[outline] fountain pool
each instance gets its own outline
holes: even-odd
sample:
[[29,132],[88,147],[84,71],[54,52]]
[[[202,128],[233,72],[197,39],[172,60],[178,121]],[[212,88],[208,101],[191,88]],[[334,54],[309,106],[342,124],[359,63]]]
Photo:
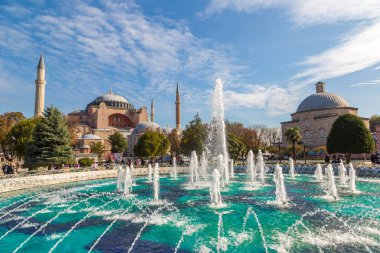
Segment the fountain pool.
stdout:
[[[313,175],[299,175],[295,180],[284,174],[286,189],[289,200],[292,204],[285,208],[267,204],[275,199],[275,183],[268,179],[266,185],[256,190],[247,190],[246,184],[248,175],[244,174],[236,174],[229,184],[221,191],[224,207],[215,209],[210,206],[210,188],[185,189],[189,177],[180,176],[175,181],[169,176],[160,176],[160,199],[165,200],[162,205],[152,205],[153,193],[152,183],[148,182],[147,178],[135,178],[136,183],[130,195],[124,196],[122,192],[116,192],[117,182],[109,179],[67,184],[21,192],[15,195],[5,194],[0,195],[0,252],[319,252],[380,252],[380,180],[357,178],[355,187],[362,193],[353,195],[348,187],[339,189],[339,201],[327,201],[324,197],[323,183],[317,183]],[[268,178],[274,176],[267,173]]]

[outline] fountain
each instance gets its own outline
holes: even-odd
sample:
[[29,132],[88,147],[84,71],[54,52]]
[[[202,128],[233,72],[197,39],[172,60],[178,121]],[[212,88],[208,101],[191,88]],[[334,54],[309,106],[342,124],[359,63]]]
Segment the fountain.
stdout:
[[230,174],[231,178],[235,177],[234,172],[234,160],[232,159],[230,159]]
[[351,193],[358,194],[356,193],[360,193],[356,188],[356,172],[354,168],[352,163],[350,161],[349,166],[349,184]]
[[338,199],[338,195],[335,183],[334,174],[333,168],[331,164],[328,164],[326,170],[325,169],[326,177],[326,185],[327,191],[326,190],[327,195],[327,198],[331,199],[336,200]]
[[212,108],[211,121],[209,125],[209,130],[208,137],[206,143],[206,149],[208,153],[205,155],[212,161],[218,161],[218,156],[221,155],[223,156],[223,166],[218,169],[221,175],[221,184],[223,188],[229,182],[228,163],[229,158],[228,156],[226,138],[225,122],[224,113],[223,89],[223,85],[220,79],[218,77],[215,82],[215,85],[212,97]]
[[288,205],[288,199],[284,182],[284,177],[282,173],[282,167],[279,166],[279,164],[276,164],[274,175],[274,180],[276,187],[276,199],[275,203],[280,206],[284,206]]
[[294,162],[292,158],[290,156],[289,161],[289,174],[292,179],[296,178],[295,177],[295,173]]
[[172,159],[173,164],[171,169],[170,172],[170,176],[175,179],[177,179],[177,165],[176,158],[177,157],[173,156],[173,161]]
[[321,164],[318,163],[316,167],[315,173],[314,174],[317,181],[318,182],[322,182],[324,181],[323,176]]
[[207,161],[206,156],[204,151],[203,151],[201,156],[200,169],[200,176],[202,179],[203,180],[207,180]]
[[131,194],[132,190],[132,186],[133,184],[131,174],[130,168],[127,166],[125,170],[124,177],[124,190],[123,192],[124,196],[127,196]]
[[260,177],[262,185],[266,184],[265,183],[265,164],[261,150],[259,150],[258,153],[258,159],[257,157],[258,163],[258,167],[260,171]]
[[214,207],[222,207],[223,205],[220,189],[221,189],[220,181],[221,177],[220,173],[218,169],[214,169],[213,172],[213,178],[210,190],[211,206]]
[[147,178],[148,182],[152,182],[152,167],[150,163],[148,165],[148,169]]
[[254,156],[252,150],[249,150],[247,158],[247,165],[248,173],[250,177],[250,186],[253,187],[254,187],[256,175],[256,171],[254,161]]
[[341,186],[347,186],[347,178],[346,176],[347,172],[342,160],[340,160],[340,163],[338,168],[339,180]]
[[120,191],[118,192],[122,191],[122,187],[121,183],[123,171],[122,166],[118,166],[117,179],[117,191]]
[[156,202],[156,204],[159,200],[159,178],[160,180],[159,171],[159,167],[158,163],[155,163],[154,171],[153,176],[153,194],[154,202]]
[[199,175],[199,167],[198,160],[197,156],[196,151],[192,151],[191,153],[190,166],[190,182],[192,186],[194,186],[198,184],[200,180]]

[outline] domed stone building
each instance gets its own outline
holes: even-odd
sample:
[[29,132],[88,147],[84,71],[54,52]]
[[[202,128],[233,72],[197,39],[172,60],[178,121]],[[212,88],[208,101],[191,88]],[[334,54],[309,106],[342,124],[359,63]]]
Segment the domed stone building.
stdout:
[[[287,128],[294,127],[298,127],[301,133],[303,142],[306,146],[311,147],[325,146],[327,142],[327,137],[335,120],[341,115],[348,114],[358,115],[358,108],[352,107],[345,99],[338,95],[331,93],[325,91],[325,83],[319,81],[316,85],[316,93],[311,95],[303,100],[299,105],[296,112],[291,115],[292,120],[287,122],[282,122],[281,124],[283,140],[286,142],[285,133]],[[369,128],[369,118],[362,118],[367,127]]]

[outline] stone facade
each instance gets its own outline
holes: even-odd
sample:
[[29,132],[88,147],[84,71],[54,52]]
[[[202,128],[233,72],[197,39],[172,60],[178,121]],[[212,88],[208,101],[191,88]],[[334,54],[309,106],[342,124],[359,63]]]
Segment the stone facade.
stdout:
[[[281,123],[282,133],[286,146],[287,144],[285,137],[285,133],[288,128],[293,127],[299,127],[302,136],[302,140],[306,146],[311,147],[325,146],[327,142],[327,137],[335,120],[341,115],[346,114],[358,115],[358,108],[350,107],[346,101],[335,94],[327,93],[325,91],[325,83],[318,83],[316,86],[318,96],[311,96],[305,99],[300,105],[296,113],[291,114],[292,120],[290,121]],[[369,118],[362,118],[366,126],[369,128]],[[305,110],[300,110],[300,108],[308,108]],[[318,94],[320,92],[322,96]]]
[[380,126],[377,126],[376,129],[375,136],[377,140],[376,147],[377,151],[380,152]]

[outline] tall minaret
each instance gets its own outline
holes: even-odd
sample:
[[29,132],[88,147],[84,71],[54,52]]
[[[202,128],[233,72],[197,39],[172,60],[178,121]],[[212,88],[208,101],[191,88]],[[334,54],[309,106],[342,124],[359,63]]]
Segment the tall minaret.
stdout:
[[177,81],[176,98],[175,104],[176,106],[176,128],[179,132],[181,130],[181,126],[180,113],[180,97],[179,92],[178,81]]
[[152,98],[151,103],[151,122],[154,122],[154,103]]
[[45,68],[43,55],[42,52],[40,58],[39,63],[37,69],[37,78],[35,81],[36,86],[35,101],[35,109],[34,116],[36,117],[43,116],[44,109],[45,91],[45,87],[46,83],[45,78]]

